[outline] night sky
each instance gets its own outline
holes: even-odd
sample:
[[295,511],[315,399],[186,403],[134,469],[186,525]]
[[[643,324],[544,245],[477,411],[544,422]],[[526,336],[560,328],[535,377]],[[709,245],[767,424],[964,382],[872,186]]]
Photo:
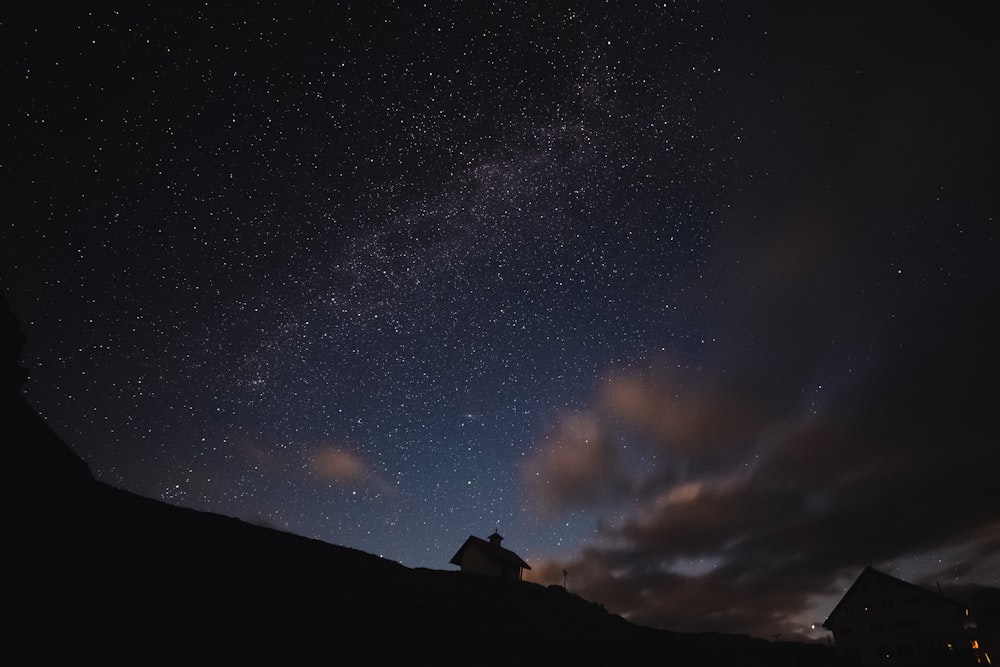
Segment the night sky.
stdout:
[[567,581],[570,590],[640,623],[676,629],[812,636],[851,581],[869,564],[912,582],[957,591],[970,584],[1000,586],[1000,449],[997,434],[997,58],[990,21],[973,10],[858,5],[739,7],[678,3],[358,2],[298,6],[221,4],[6,10],[1,18],[4,222],[0,234],[3,290],[27,333],[25,395],[102,481],[138,494],[372,552],[411,567],[443,569],[466,537],[500,531],[542,584]]

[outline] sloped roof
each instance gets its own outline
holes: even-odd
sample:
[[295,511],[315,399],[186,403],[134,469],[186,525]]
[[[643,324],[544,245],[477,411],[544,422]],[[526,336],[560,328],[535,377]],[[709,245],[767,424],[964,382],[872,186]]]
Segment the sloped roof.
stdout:
[[890,582],[898,587],[902,586],[911,589],[916,593],[954,606],[964,611],[965,606],[940,594],[936,594],[922,587],[876,570],[869,564],[861,573],[844,595],[823,623],[823,627],[830,628],[830,622],[840,612],[841,608],[849,598],[854,597],[854,593],[859,587],[868,582],[881,580]]
[[506,564],[531,570],[530,566],[512,551],[477,537],[470,535],[449,562],[453,564],[461,566],[464,553],[470,546],[475,545],[479,547],[490,559]]

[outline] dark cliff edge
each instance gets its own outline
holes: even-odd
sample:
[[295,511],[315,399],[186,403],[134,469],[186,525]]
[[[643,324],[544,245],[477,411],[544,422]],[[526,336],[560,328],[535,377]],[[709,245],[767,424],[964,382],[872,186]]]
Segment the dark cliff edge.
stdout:
[[316,659],[381,664],[403,660],[413,664],[738,665],[834,665],[829,647],[721,634],[682,634],[635,625],[559,587],[482,577],[451,571],[413,569],[373,555],[214,514],[174,506],[118,489],[96,480],[86,464],[50,428],[20,393],[28,373],[17,364],[25,337],[4,302],[4,409],[8,424],[8,453],[12,458],[7,549],[11,558],[8,631],[14,646],[38,661],[54,658],[89,658],[109,663],[152,664],[180,659],[195,664],[219,661],[281,659],[285,665]]

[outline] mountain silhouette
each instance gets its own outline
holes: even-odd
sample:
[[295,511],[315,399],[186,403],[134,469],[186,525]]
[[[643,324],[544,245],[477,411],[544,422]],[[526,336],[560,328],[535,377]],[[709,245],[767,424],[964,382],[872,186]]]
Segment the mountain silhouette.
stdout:
[[636,625],[558,587],[443,570],[415,569],[363,552],[218,515],[170,505],[112,487],[94,478],[88,467],[27,402],[21,391],[29,373],[17,364],[26,339],[3,296],[4,404],[13,466],[8,489],[12,516],[6,542],[12,558],[9,637],[32,660],[90,658],[113,664],[193,663],[280,660],[284,665],[320,659],[375,665],[401,661],[424,665],[510,664],[637,665],[834,665],[833,651],[825,645],[780,642],[727,634],[683,634]]

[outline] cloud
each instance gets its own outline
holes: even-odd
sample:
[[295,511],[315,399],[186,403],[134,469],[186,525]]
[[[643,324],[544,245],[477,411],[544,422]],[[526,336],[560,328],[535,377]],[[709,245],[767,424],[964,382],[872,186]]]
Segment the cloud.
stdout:
[[521,468],[521,476],[528,489],[535,511],[544,516],[552,516],[567,508],[591,506],[612,500],[628,487],[628,480],[620,462],[617,447],[609,438],[595,415],[583,413],[572,413],[561,416]]
[[377,473],[361,456],[345,447],[334,445],[325,445],[313,449],[308,456],[310,470],[322,480],[330,484],[343,487],[361,487],[373,489],[382,492],[387,492],[392,488],[382,476]]
[[315,452],[312,457],[312,469],[325,479],[336,483],[353,482],[359,481],[369,474],[368,466],[355,454],[347,450],[330,446]]
[[720,392],[699,386],[700,379],[685,369],[663,367],[654,372],[652,377],[643,377],[622,373],[615,375],[604,384],[601,399],[604,409],[649,433],[661,446],[671,449],[689,451],[697,449],[704,455],[706,448],[715,448],[740,439],[754,426],[755,418],[750,407],[731,400]]
[[[568,568],[576,591],[640,623],[680,630],[744,632],[766,637],[776,632],[805,634],[805,620],[822,621],[825,616],[812,605],[866,565],[886,563],[950,546],[956,550],[953,557],[974,559],[970,569],[987,573],[983,563],[1000,563],[1000,494],[989,487],[998,459],[989,441],[955,424],[952,438],[921,440],[913,424],[895,421],[888,386],[882,400],[865,405],[834,405],[824,415],[804,418],[793,427],[786,426],[767,448],[757,447],[761,457],[749,466],[738,456],[727,466],[716,464],[679,482],[652,474],[645,497],[631,508],[624,521],[601,524],[602,539],[568,563],[537,564],[537,577],[549,583],[561,582],[561,568]],[[682,455],[698,457],[697,449],[685,449]]]

